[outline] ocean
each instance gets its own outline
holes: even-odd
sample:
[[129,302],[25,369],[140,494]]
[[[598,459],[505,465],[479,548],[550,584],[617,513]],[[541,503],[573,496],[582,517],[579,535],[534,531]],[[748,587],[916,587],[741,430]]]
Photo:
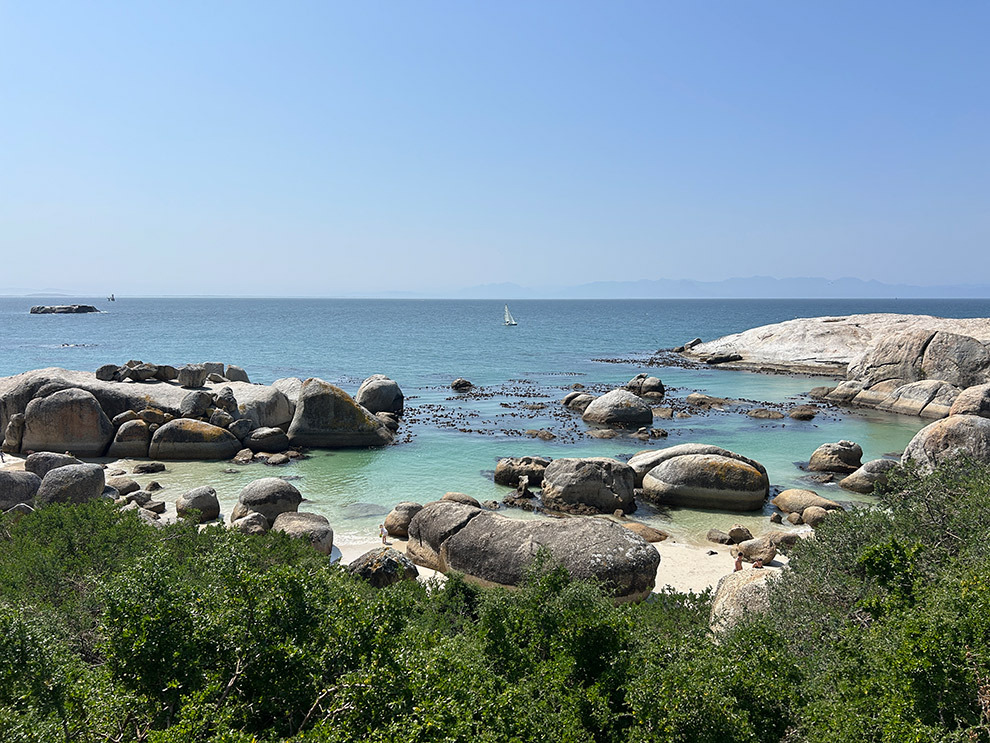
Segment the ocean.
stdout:
[[[396,444],[382,449],[319,452],[283,468],[192,462],[168,463],[168,472],[153,476],[167,488],[162,495],[171,502],[187,488],[207,484],[215,487],[227,512],[246,481],[265,476],[289,477],[307,499],[301,508],[327,515],[341,544],[373,540],[382,517],[399,500],[427,502],[455,490],[483,500],[501,500],[507,492],[490,479],[498,458],[505,456],[605,456],[625,458],[640,450],[696,441],[725,447],[764,463],[775,487],[810,487],[828,498],[868,501],[831,485],[809,484],[800,466],[821,443],[849,438],[864,447],[864,460],[899,453],[925,421],[907,416],[829,408],[811,422],[753,419],[738,410],[693,414],[690,418],[656,421],[670,436],[647,443],[627,438],[604,440],[588,438],[578,415],[564,411],[558,401],[577,383],[596,393],[619,386],[643,370],[660,377],[675,401],[695,392],[780,406],[806,402],[808,389],[830,380],[678,366],[647,367],[646,362],[657,350],[797,317],[889,312],[957,317],[990,317],[990,300],[515,300],[509,304],[518,326],[503,326],[503,302],[462,300],[139,298],[0,298],[0,377],[49,366],[93,371],[102,364],[138,360],[175,365],[215,360],[245,367],[253,382],[269,383],[280,377],[321,377],[354,394],[363,378],[380,372],[398,381],[406,396],[407,413]],[[643,504],[635,516],[686,541],[700,542],[708,529],[744,522],[756,533],[768,527],[767,514],[735,514],[684,509],[659,510]],[[98,315],[29,315],[31,304],[92,303],[104,311]],[[471,395],[457,395],[448,384],[462,376],[478,387]],[[558,437],[548,442],[524,435],[530,429],[548,429]],[[503,507],[507,515],[526,517],[525,513]]]

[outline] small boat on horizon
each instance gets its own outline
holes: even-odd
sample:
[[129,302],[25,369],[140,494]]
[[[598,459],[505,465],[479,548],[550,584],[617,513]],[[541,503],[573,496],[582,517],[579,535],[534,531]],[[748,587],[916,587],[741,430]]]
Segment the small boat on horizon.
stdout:
[[504,307],[504,326],[515,326],[518,324],[515,320],[511,314],[507,305],[507,303]]

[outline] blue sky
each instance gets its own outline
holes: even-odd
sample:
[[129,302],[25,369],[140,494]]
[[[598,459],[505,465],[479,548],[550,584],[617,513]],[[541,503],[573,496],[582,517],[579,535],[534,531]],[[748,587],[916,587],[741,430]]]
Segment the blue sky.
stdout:
[[438,289],[508,281],[529,285],[568,285],[600,280],[713,279],[750,275],[852,277],[915,284],[990,283],[990,44],[990,4],[983,2],[516,2],[0,2],[0,285],[100,293],[316,295]]

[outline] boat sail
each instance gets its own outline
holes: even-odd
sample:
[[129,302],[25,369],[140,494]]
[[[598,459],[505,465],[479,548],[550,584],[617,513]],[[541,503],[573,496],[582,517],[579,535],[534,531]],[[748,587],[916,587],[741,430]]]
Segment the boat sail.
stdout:
[[509,310],[508,306],[505,304],[504,311],[504,325],[509,326],[514,326],[518,324],[513,317]]

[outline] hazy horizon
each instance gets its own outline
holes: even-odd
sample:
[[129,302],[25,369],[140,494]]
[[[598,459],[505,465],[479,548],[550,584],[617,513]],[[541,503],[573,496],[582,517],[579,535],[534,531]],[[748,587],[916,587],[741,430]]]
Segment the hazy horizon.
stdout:
[[714,282],[754,276],[852,278],[898,286],[990,285],[990,98],[990,48],[985,43],[990,5],[970,3],[947,9],[918,1],[809,5],[632,2],[347,4],[322,2],[209,4],[44,1],[0,6],[0,137],[0,287],[58,287],[95,294],[175,296],[383,296],[403,292],[426,296],[502,283],[546,289],[641,280]]

